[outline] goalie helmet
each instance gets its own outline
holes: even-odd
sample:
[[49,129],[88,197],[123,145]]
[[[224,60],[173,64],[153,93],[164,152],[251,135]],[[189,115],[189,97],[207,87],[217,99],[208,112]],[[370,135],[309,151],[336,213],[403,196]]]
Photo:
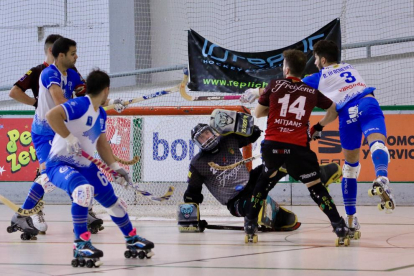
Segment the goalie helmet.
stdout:
[[200,123],[198,125],[194,127],[191,131],[191,137],[193,141],[201,150],[206,151],[210,151],[216,148],[219,142],[219,136],[209,125]]

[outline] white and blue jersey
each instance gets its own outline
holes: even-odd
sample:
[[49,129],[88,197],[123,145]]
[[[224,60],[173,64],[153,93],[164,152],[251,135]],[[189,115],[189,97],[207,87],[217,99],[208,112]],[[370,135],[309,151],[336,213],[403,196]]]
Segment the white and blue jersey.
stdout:
[[372,97],[364,97],[374,93],[375,87],[368,87],[359,73],[351,64],[343,63],[329,66],[324,68],[317,73],[310,76],[305,77],[302,81],[308,85],[320,91],[326,96],[336,103],[336,109],[338,113],[339,121],[339,127],[341,144],[344,149],[351,150],[357,149],[361,147],[362,132],[366,137],[373,133],[380,133],[386,136],[386,128],[383,114],[376,99]]
[[[96,144],[100,135],[106,131],[106,122],[107,116],[102,106],[96,111],[89,96],[86,96],[70,100],[62,105],[67,117],[66,125],[68,129],[79,141],[83,150],[93,157],[96,148]],[[46,167],[50,167],[66,165],[73,167],[88,167],[91,165],[91,161],[81,156],[76,156],[68,153],[66,147],[66,141],[60,135],[56,134],[53,140],[50,152],[46,163]]]
[[39,80],[38,108],[36,109],[31,131],[33,141],[37,156],[40,164],[44,163],[46,160],[50,150],[51,142],[55,134],[47,122],[46,117],[46,113],[55,106],[53,99],[49,91],[50,85],[55,84],[61,86],[65,99],[71,99],[75,87],[83,83],[78,73],[72,69],[68,69],[66,75],[63,75],[53,63],[42,71]]
[[39,84],[38,107],[35,112],[35,116],[32,125],[32,132],[37,134],[48,135],[54,135],[54,132],[51,128],[47,122],[46,117],[46,113],[56,105],[49,91],[52,84],[60,85],[66,99],[71,99],[74,91],[75,87],[83,83],[79,75],[75,70],[71,69],[67,69],[67,74],[63,75],[53,63],[42,71],[39,80]]

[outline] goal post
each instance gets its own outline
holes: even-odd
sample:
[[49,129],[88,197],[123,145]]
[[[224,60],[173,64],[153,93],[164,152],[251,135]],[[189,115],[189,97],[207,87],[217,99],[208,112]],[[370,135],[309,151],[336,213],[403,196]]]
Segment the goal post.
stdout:
[[[183,195],[187,186],[187,175],[190,162],[200,149],[191,140],[191,129],[199,123],[209,124],[210,116],[214,109],[224,109],[247,113],[251,113],[249,109],[243,106],[159,106],[155,107],[130,107],[119,114],[113,111],[108,111],[107,130],[107,138],[115,155],[119,158],[129,161],[138,155],[139,161],[131,166],[119,164],[130,172],[133,182],[138,184],[139,189],[147,191],[157,196],[164,195],[169,186],[175,186],[175,192],[169,200],[161,202],[156,202],[135,192],[133,188],[124,188],[114,183],[115,192],[127,202],[130,216],[142,218],[175,218],[177,205],[183,201]],[[222,206],[210,193],[207,189],[203,188],[204,201],[201,205],[201,215],[214,216],[229,216],[226,206]],[[242,148],[243,158],[248,158],[252,156],[252,145]],[[104,213],[105,209],[96,203],[94,209],[99,213]],[[250,162],[246,167],[250,170],[252,166]],[[96,152],[95,158],[99,158]]]

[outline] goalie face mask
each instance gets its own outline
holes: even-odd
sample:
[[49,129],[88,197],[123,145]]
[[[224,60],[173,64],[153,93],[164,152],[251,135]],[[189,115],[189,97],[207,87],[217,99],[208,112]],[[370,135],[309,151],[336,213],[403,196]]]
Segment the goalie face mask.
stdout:
[[193,141],[201,150],[206,151],[210,151],[216,148],[219,142],[219,137],[213,129],[209,126],[205,124],[198,124],[192,131],[192,139]]

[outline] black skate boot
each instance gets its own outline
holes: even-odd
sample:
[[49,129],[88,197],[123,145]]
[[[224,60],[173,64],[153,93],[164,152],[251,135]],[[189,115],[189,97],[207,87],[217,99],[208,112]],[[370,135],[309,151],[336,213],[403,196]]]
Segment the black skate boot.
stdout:
[[154,243],[145,239],[141,237],[136,234],[136,228],[134,228],[129,234],[129,235],[125,237],[126,242],[126,246],[128,250],[124,252],[124,256],[127,258],[134,258],[138,257],[141,259],[148,258],[148,259],[155,255],[155,254],[150,250],[154,248]]
[[88,226],[88,230],[92,233],[90,234],[96,234],[99,232],[97,231],[101,231],[104,229],[103,224],[103,220],[97,217],[95,213],[95,211],[94,213],[91,207],[88,212],[87,222]]
[[337,246],[337,247],[342,245],[347,246],[351,245],[350,244],[350,240],[348,236],[349,234],[349,230],[342,216],[340,221],[336,223],[332,222],[333,231],[336,233],[337,237],[335,245]]
[[244,219],[244,229],[246,234],[245,239],[245,243],[257,243],[258,241],[258,237],[256,233],[258,230],[258,226],[257,219],[251,220],[246,217]]
[[11,221],[11,226],[7,227],[7,231],[8,233],[12,233],[18,231],[24,232],[21,235],[21,239],[24,240],[36,240],[39,233],[39,231],[34,225],[31,217],[28,217],[22,216],[17,213],[15,213]]
[[100,257],[103,257],[103,252],[93,246],[90,240],[91,232],[86,232],[80,235],[80,239],[74,241],[74,248],[73,250],[74,258],[70,264],[74,267],[79,267],[77,266],[84,267],[85,265],[89,268],[102,266],[100,265],[104,264],[100,261]]

